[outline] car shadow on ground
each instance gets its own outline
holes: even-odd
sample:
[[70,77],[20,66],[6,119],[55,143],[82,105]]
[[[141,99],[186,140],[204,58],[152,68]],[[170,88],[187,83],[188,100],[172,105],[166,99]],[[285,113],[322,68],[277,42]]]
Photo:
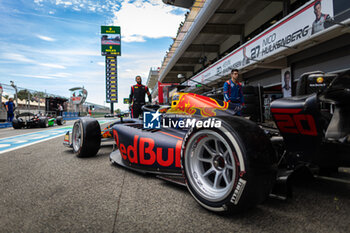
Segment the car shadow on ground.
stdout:
[[[79,157],[79,159],[86,160],[96,160],[101,158],[102,157],[109,157],[110,153],[112,152],[113,146],[114,145],[108,144],[102,144],[99,150],[95,156],[83,157]],[[71,156],[76,156],[74,153],[72,148],[70,148],[66,147],[62,152],[63,154]]]

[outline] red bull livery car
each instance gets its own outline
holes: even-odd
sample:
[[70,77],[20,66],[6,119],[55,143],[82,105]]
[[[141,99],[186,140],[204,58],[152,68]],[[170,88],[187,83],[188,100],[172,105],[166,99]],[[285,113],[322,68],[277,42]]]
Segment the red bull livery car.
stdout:
[[100,148],[101,139],[115,140],[115,149],[110,155],[110,162],[143,173],[150,173],[169,181],[186,185],[190,193],[201,206],[215,212],[235,212],[249,208],[263,201],[271,194],[281,197],[291,174],[302,167],[317,167],[319,171],[335,171],[339,166],[350,166],[350,77],[348,72],[337,76],[318,72],[306,74],[299,79],[298,88],[299,96],[274,101],[271,106],[271,113],[278,128],[270,129],[250,120],[234,114],[242,110],[239,106],[210,97],[189,93],[178,93],[173,96],[171,106],[143,105],[143,119],[122,119],[111,124],[101,132],[99,123],[94,119],[82,118],[75,122],[71,136],[67,133],[64,144],[72,147],[78,157],[95,156]]

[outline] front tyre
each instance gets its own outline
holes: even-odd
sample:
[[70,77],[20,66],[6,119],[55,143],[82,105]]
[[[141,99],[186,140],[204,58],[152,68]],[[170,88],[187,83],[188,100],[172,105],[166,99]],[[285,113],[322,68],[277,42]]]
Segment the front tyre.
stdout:
[[221,127],[215,128],[194,128],[190,130],[184,138],[182,150],[182,165],[187,187],[196,201],[206,209],[217,212],[235,212],[252,207],[266,199],[272,188],[275,176],[275,170],[273,166],[275,162],[274,153],[273,149],[269,140],[255,123],[238,117],[219,117],[214,119],[221,120]]
[[97,120],[85,117],[78,119],[74,124],[72,134],[72,140],[73,152],[79,157],[88,157],[95,156],[100,148],[101,138],[101,131],[100,126]]

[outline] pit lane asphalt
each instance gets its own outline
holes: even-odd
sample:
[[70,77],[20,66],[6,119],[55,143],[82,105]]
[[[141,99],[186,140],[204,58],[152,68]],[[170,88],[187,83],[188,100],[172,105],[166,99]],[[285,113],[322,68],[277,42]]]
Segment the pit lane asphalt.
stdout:
[[198,205],[185,188],[162,181],[152,176],[144,176],[110,164],[108,158],[112,147],[102,147],[96,157],[85,159],[76,158],[70,150],[62,145],[63,136],[40,143],[6,153],[0,154],[0,232],[349,232],[350,226],[350,184],[320,180],[307,182],[294,186],[294,197],[286,202],[270,199],[253,209],[240,214],[223,216],[207,211]]

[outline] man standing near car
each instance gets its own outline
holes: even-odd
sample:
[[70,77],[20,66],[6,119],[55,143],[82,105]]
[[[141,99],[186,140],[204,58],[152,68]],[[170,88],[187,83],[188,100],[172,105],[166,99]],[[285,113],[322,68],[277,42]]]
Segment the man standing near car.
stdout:
[[6,102],[5,105],[7,113],[7,120],[8,122],[12,122],[13,118],[14,118],[14,114],[15,104],[13,102],[13,98],[9,98],[9,101]]
[[[231,72],[231,79],[226,81],[224,84],[223,88],[224,96],[224,101],[233,103],[238,106],[240,106],[240,107],[244,105],[244,101],[243,94],[242,86],[240,82],[238,82],[238,70],[236,69],[232,69]],[[240,110],[237,114],[237,115],[241,115],[241,111]]]
[[143,85],[142,84],[142,80],[140,75],[136,76],[135,81],[138,83],[131,87],[131,92],[129,98],[129,104],[131,104],[130,109],[131,107],[131,114],[132,118],[138,118],[141,113],[142,115],[142,111],[141,107],[145,104],[145,95],[147,94],[149,102],[153,102],[152,101],[151,95],[147,86]]

